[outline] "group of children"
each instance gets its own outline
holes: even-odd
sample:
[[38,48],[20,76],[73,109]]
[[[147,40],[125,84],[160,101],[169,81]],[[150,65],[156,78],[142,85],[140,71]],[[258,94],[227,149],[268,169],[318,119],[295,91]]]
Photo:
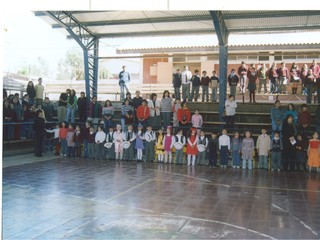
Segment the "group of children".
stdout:
[[56,154],[61,156],[78,157],[101,160],[105,159],[114,160],[125,160],[129,161],[133,160],[151,162],[185,164],[194,166],[197,165],[208,165],[211,167],[216,167],[218,162],[218,154],[220,157],[220,168],[227,168],[230,154],[233,168],[253,169],[253,160],[257,151],[259,162],[258,169],[269,170],[268,161],[270,155],[271,157],[270,167],[272,171],[288,170],[283,165],[290,166],[291,170],[310,170],[314,167],[317,171],[320,167],[320,143],[317,132],[314,133],[307,149],[302,140],[302,136],[298,134],[295,138],[290,138],[290,156],[289,163],[284,163],[283,159],[284,151],[283,140],[277,131],[272,139],[268,134],[266,129],[262,129],[257,139],[256,144],[249,131],[245,132],[244,138],[241,138],[239,132],[235,132],[231,139],[227,134],[227,130],[223,128],[221,136],[213,132],[209,139],[205,134],[204,130],[192,127],[189,132],[189,136],[185,136],[182,128],[177,129],[175,135],[173,127],[169,126],[165,129],[161,128],[156,132],[152,130],[152,125],[147,125],[145,132],[141,123],[135,132],[132,125],[128,125],[127,130],[123,132],[120,124],[115,127],[110,127],[106,133],[102,126],[98,125],[96,130],[88,121],[82,130],[79,125],[75,126],[62,121],[61,126],[57,125],[55,129],[45,131],[54,133]]

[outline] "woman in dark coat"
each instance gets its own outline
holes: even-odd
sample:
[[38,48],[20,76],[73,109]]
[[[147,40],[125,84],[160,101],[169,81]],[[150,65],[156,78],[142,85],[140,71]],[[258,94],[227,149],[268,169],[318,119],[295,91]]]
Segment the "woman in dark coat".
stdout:
[[295,147],[294,145],[296,130],[294,123],[294,121],[292,115],[288,115],[284,121],[283,127],[282,130],[283,152],[282,156],[283,164],[283,171],[287,171],[289,166],[290,166],[290,170],[293,171],[295,170]]

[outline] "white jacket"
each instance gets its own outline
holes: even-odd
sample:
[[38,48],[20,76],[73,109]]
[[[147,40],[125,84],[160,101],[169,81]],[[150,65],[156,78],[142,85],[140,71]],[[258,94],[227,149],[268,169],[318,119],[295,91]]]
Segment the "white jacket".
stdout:
[[[150,112],[150,117],[154,117],[156,113],[156,116],[160,116],[160,114],[161,102],[158,100],[155,101],[155,107],[152,100],[150,100],[148,101],[148,105]],[[153,108],[158,107],[156,110]]]

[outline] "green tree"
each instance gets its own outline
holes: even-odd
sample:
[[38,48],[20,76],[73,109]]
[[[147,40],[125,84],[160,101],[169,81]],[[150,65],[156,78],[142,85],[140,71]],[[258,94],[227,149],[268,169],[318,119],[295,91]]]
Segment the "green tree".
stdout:
[[36,61],[32,63],[24,62],[18,67],[17,73],[24,76],[29,77],[44,77],[48,76],[49,70],[49,66],[47,60],[41,57],[37,57]]
[[71,50],[67,52],[65,57],[61,58],[58,63],[58,69],[56,77],[56,79],[61,80],[66,80],[75,79],[79,80],[80,79],[84,79],[84,69],[82,52],[77,50]]

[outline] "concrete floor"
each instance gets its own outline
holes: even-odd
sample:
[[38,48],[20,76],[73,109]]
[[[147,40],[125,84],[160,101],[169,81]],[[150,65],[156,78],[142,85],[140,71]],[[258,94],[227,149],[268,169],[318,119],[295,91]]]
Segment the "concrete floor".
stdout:
[[226,169],[145,163],[105,161],[89,161],[82,159],[72,159],[49,156],[35,159],[31,154],[5,158],[3,162],[3,239],[206,239],[320,239],[320,176],[316,173],[309,174],[300,172],[267,172],[255,170]]

